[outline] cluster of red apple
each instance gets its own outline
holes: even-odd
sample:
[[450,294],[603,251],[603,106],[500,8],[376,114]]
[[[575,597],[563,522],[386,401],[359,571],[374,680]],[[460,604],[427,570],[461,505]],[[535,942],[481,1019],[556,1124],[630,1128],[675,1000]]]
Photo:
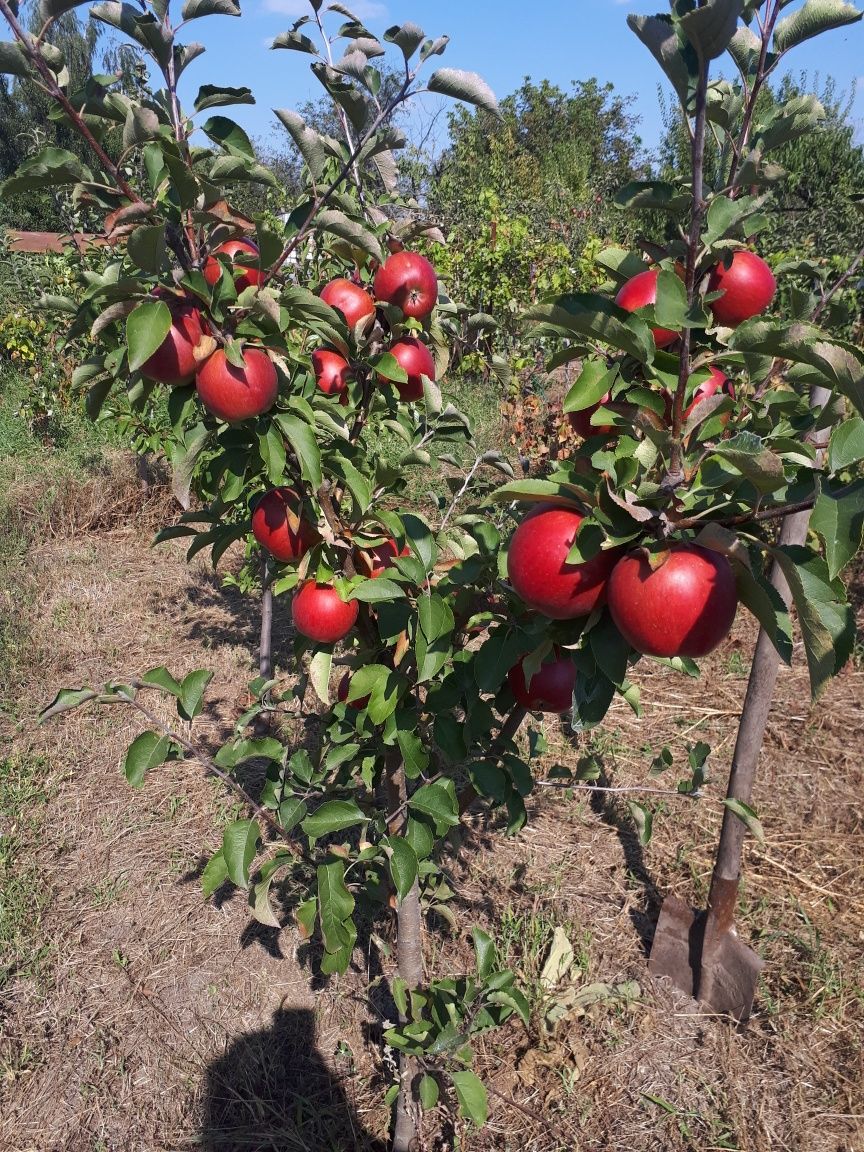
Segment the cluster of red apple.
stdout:
[[[193,303],[157,288],[153,294],[166,300],[171,310],[172,325],[164,341],[140,369],[147,378],[173,387],[194,382],[200,399],[211,415],[232,423],[262,415],[274,405],[279,391],[275,366],[265,350],[248,346],[243,349],[244,368],[230,363],[224,349],[217,347],[200,360],[207,323]],[[312,522],[303,518],[301,497],[292,488],[280,487],[266,492],[253,511],[252,528],[256,540],[278,561],[297,563],[321,538]],[[421,255],[403,250],[392,253],[376,272],[372,288],[377,302],[397,306],[405,317],[424,319],[437,304],[438,282],[434,266]],[[343,639],[355,624],[359,610],[357,602],[344,602],[333,586],[312,580],[302,583],[292,601],[292,616],[298,632],[317,643],[328,644]],[[220,256],[229,262],[237,291],[262,283],[258,247],[243,237],[220,244],[206,260],[202,274],[209,285],[215,285],[224,270]],[[423,397],[422,377],[435,378],[435,364],[427,345],[414,336],[403,336],[387,349],[406,373],[408,381],[395,383],[401,400],[412,402]],[[377,311],[374,299],[362,286],[342,277],[327,283],[319,296],[342,314],[352,332],[372,323]],[[338,351],[324,347],[311,354],[317,388],[346,404],[351,365]],[[406,555],[393,540],[356,553],[357,567],[371,577],[380,575],[394,555]]]
[[[565,562],[583,518],[574,508],[540,505],[525,517],[513,535],[508,552],[508,576],[515,591],[530,609],[556,620],[584,618],[605,602],[620,633],[638,653],[660,657],[702,657],[717,647],[730,630],[737,610],[736,580],[731,565],[724,556],[691,543],[671,542],[665,560],[654,569],[643,549],[624,555],[622,548],[611,549],[580,565]],[[767,263],[750,250],[735,251],[730,264],[714,266],[708,279],[708,291],[723,293],[710,304],[716,324],[731,328],[763,312],[773,299],[777,284]],[[521,661],[507,676],[517,701],[529,709],[562,712],[570,709],[577,671],[568,655],[557,648],[527,683]],[[616,296],[616,303],[628,312],[656,304],[658,269],[649,269],[627,280]],[[733,384],[713,365],[708,379],[698,386],[684,414],[685,419],[700,401],[722,390],[734,398]],[[611,399],[607,393],[596,406],[570,415],[571,426],[583,437],[613,434],[613,427],[591,425],[591,415]],[[680,334],[663,327],[651,329],[657,348],[667,348]],[[671,397],[667,397],[667,418],[671,413]]]
[[[776,290],[776,282],[769,266],[761,257],[747,249],[734,252],[730,265],[718,264],[711,271],[707,285],[709,293],[722,292],[710,305],[715,323],[720,326],[734,327],[763,312],[770,305]],[[656,304],[658,269],[651,268],[632,277],[620,289],[615,298],[616,303],[627,312]],[[698,386],[684,412],[685,421],[699,402],[721,391],[735,399],[734,384],[717,368],[711,365],[709,377]],[[583,439],[595,435],[611,435],[616,430],[608,425],[592,425],[592,415],[611,399],[607,392],[596,405],[569,415],[569,424]],[[681,333],[655,326],[652,331],[656,347],[667,348],[676,341]],[[667,422],[671,417],[671,396],[665,393]]]
[[[173,296],[161,288],[152,294],[165,300],[171,311],[172,325],[162,344],[141,367],[142,376],[173,387],[194,383],[202,404],[214,417],[233,423],[263,415],[274,405],[278,394],[278,378],[274,364],[264,349],[246,345],[243,350],[244,367],[230,363],[224,348],[205,349],[206,323],[198,308],[187,299]],[[437,301],[438,279],[432,264],[418,253],[397,251],[377,269],[373,286],[377,301],[398,306],[406,317],[422,319],[430,314]],[[262,283],[258,246],[250,240],[242,238],[227,241],[216,248],[206,261],[202,272],[207,283],[214,286],[223,272],[220,256],[229,262],[237,291]],[[388,350],[407,374],[407,381],[396,384],[401,401],[416,401],[423,397],[422,376],[435,380],[435,363],[427,345],[414,336],[406,336],[394,342]],[[325,286],[320,298],[341,312],[352,330],[365,321],[371,325],[376,309],[372,297],[359,285],[345,279],[336,279]],[[312,364],[317,385],[326,395],[338,395],[345,404],[351,372],[350,363],[335,350],[324,348],[312,353]],[[210,354],[199,360],[203,348]]]
[[[583,563],[567,564],[567,558],[584,516],[573,507],[542,504],[529,511],[512,536],[507,557],[508,580],[527,607],[555,621],[585,618],[605,602],[618,629],[634,650],[654,657],[702,657],[714,649],[729,633],[737,610],[736,581],[730,564],[724,556],[696,545],[682,542],[671,543],[664,563],[653,571],[645,551],[627,553],[614,547]],[[566,654],[556,649],[550,662],[543,664],[526,685],[522,662],[509,671],[509,681],[517,701],[529,709],[556,712],[570,710],[577,669]]]

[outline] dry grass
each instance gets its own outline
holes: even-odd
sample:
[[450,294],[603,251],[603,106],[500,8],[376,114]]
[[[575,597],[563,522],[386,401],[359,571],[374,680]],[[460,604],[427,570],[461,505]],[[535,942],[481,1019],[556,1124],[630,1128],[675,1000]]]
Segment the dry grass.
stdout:
[[[202,854],[215,848],[232,803],[188,765],[167,765],[137,795],[124,782],[117,765],[137,726],[124,711],[75,713],[42,729],[33,728],[32,713],[56,688],[165,663],[177,674],[202,666],[215,668],[213,704],[197,724],[202,739],[219,740],[244,702],[255,639],[255,608],[224,592],[203,561],[186,568],[180,548],[149,549],[147,532],[128,509],[105,522],[74,500],[28,559],[36,613],[19,702],[2,722],[4,754],[47,766],[42,791],[49,797],[36,822],[24,829],[21,860],[37,874],[48,909],[32,926],[47,957],[0,989],[0,1147],[6,1152],[138,1152],[381,1148],[387,1125],[382,1086],[389,1075],[366,986],[379,971],[377,953],[359,954],[348,976],[322,984],[291,926],[280,932],[252,926],[242,893],[202,903],[198,884]],[[596,753],[614,785],[644,782],[652,754],[668,742],[680,764],[686,744],[703,738],[714,746],[708,801],[656,801],[654,840],[641,849],[624,798],[539,789],[529,827],[512,840],[478,816],[451,868],[461,923],[498,922],[509,957],[534,984],[554,924],[565,925],[579,954],[580,984],[639,982],[638,998],[602,1000],[538,1040],[514,1024],[480,1042],[479,1064],[492,1089],[490,1126],[479,1134],[433,1116],[422,1148],[548,1152],[554,1150],[860,1152],[864,1145],[864,995],[861,960],[864,907],[864,813],[861,760],[863,671],[852,665],[815,709],[809,706],[803,662],[782,673],[763,760],[757,806],[763,814],[767,843],[749,845],[740,929],[767,959],[756,1012],[744,1031],[707,1016],[647,975],[645,953],[661,897],[669,892],[704,902],[719,825],[721,794],[754,631],[743,615],[731,642],[708,662],[698,684],[653,668],[639,671],[647,713],[641,721],[617,705],[599,737],[574,739],[548,720],[549,767]],[[467,932],[429,938],[429,957],[439,970],[469,964]]]

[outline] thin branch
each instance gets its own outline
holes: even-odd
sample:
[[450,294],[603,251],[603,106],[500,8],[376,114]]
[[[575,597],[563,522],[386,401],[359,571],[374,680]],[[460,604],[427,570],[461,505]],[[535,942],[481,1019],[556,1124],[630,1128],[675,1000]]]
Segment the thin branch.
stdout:
[[[692,159],[692,188],[691,217],[688,237],[685,280],[688,310],[692,308],[696,297],[696,277],[703,217],[705,212],[704,189],[704,167],[709,69],[707,62],[700,60],[700,69],[695,98],[694,127],[691,155]],[[682,432],[685,394],[691,371],[690,356],[692,330],[685,326],[681,339],[679,376],[673,403],[673,417],[669,469],[663,486],[673,489],[683,481],[682,458]]]
[[207,773],[217,778],[260,819],[289,849],[297,858],[306,859],[305,854],[279,823],[270,811],[258,803],[241,785],[189,740],[172,729],[154,713],[132,696],[122,690],[117,693],[118,697],[133,707],[152,725],[157,728],[174,743],[183,748],[203,765]]
[[733,187],[747,146],[758,99],[767,78],[770,69],[766,69],[768,47],[780,9],[779,2],[772,7],[769,1],[764,24],[761,18],[761,13],[757,10],[761,36],[760,56],[752,89],[750,91],[737,142],[733,142],[733,157],[727,184],[731,188],[730,196],[733,200],[736,196],[738,189]]
[[63,109],[76,131],[82,136],[123,195],[135,203],[143,203],[142,199],[131,187],[122,175],[117,166],[98,142],[81,116],[74,108],[58,84],[56,78],[39,52],[34,49],[30,39],[19,23],[7,0],[0,0],[0,10],[28,58],[43,80],[47,92]]
[[830,301],[842,288],[851,278],[864,261],[864,247],[862,247],[845,273],[834,283],[832,287],[824,292],[812,315],[815,321],[825,309]]

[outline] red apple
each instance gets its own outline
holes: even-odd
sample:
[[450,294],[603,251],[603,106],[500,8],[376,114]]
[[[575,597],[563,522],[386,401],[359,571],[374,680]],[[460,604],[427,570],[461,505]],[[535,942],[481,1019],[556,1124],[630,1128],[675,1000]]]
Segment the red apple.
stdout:
[[620,550],[608,550],[581,564],[567,564],[566,559],[584,516],[572,508],[541,504],[524,518],[512,536],[507,555],[507,575],[515,591],[528,607],[552,619],[571,619],[589,615],[605,599],[606,581],[620,554]]
[[614,426],[607,425],[600,425],[596,426],[591,424],[591,418],[593,414],[606,404],[610,398],[610,393],[606,393],[598,403],[586,409],[568,414],[568,422],[575,432],[584,439],[594,436],[601,435],[610,436],[615,430]]
[[776,290],[776,281],[768,264],[756,254],[748,250],[734,251],[730,265],[717,264],[712,271],[708,287],[710,292],[723,291],[723,295],[710,304],[716,324],[727,327],[734,327],[746,320],[762,313],[770,305]]
[[[685,409],[683,414],[685,421],[699,402],[714,395],[721,390],[734,399],[735,395],[734,385],[717,367],[711,366],[709,370],[711,374],[709,378],[697,387],[692,397],[690,404]],[[726,419],[728,423],[728,413]]]
[[340,702],[344,703],[348,703],[349,707],[359,710],[366,708],[371,698],[371,695],[364,696],[352,701],[348,702],[348,698],[350,687],[351,675],[350,671],[346,671],[339,684],[337,690],[337,697]]
[[294,595],[291,611],[296,630],[304,636],[320,644],[333,644],[348,635],[355,623],[359,613],[358,601],[343,601],[334,587],[328,584],[321,584],[311,580],[302,584]]
[[157,290],[151,295],[163,297],[171,312],[172,324],[165,339],[159,347],[140,368],[141,374],[147,378],[169,386],[187,385],[194,379],[197,368],[194,351],[203,334],[201,313],[191,303]]
[[360,286],[345,278],[337,278],[327,284],[320,293],[320,298],[331,307],[342,313],[349,328],[353,330],[360,321],[375,314],[375,306],[369,294]]
[[[615,302],[626,311],[631,312],[656,302],[657,284],[659,269],[652,268],[633,277],[623,285],[616,296]],[[679,333],[661,328],[653,328],[652,332],[656,346],[662,349],[678,339]]]
[[[259,258],[260,254],[257,244],[247,239],[233,239],[217,246],[208,257],[202,272],[207,283],[212,286],[216,284],[222,272],[222,265],[216,258],[217,254],[231,258],[238,255]],[[234,271],[234,283],[238,293],[247,287],[260,284],[263,278],[263,273],[260,267],[250,267],[231,260],[231,266]]]
[[262,415],[272,407],[278,397],[278,378],[274,364],[265,351],[256,347],[245,347],[243,353],[246,366],[243,370],[228,362],[224,349],[219,348],[199,367],[196,378],[196,388],[204,406],[213,416],[231,423]]
[[311,359],[317,387],[326,395],[342,395],[347,391],[351,370],[349,362],[337,352],[327,349],[319,349],[312,353]]
[[615,624],[632,647],[643,654],[661,657],[702,657],[717,647],[730,631],[737,610],[737,594],[734,572],[725,556],[693,544],[677,543],[672,545],[667,561],[653,572],[643,549],[633,552],[618,561],[608,581],[608,606]]
[[421,376],[427,376],[430,380],[435,381],[435,365],[432,355],[427,346],[415,337],[406,337],[391,346],[389,351],[408,375],[407,382],[394,382],[401,400],[407,402],[419,400],[423,398],[423,388]]
[[392,560],[398,556],[401,557],[410,556],[410,550],[406,545],[400,550],[396,541],[392,538],[378,545],[355,551],[355,556],[359,567],[371,578],[377,578],[383,575],[391,565]]
[[531,711],[559,713],[570,711],[576,679],[576,668],[571,658],[557,647],[526,685],[524,669],[524,657],[508,673],[508,682],[516,700],[521,706]]
[[269,490],[258,503],[252,515],[252,530],[256,540],[278,560],[286,563],[298,560],[321,539],[314,526],[301,517],[301,501],[297,492],[287,486]]
[[438,288],[437,275],[432,264],[420,254],[403,250],[393,253],[378,270],[374,278],[374,291],[377,299],[399,307],[405,316],[421,319],[429,315],[437,304]]

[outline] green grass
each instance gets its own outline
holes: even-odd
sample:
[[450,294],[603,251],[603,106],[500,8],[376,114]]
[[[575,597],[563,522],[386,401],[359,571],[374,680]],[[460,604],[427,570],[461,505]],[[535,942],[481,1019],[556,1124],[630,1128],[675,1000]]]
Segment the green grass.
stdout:
[[48,895],[43,874],[27,849],[37,833],[42,808],[47,798],[45,762],[37,758],[11,757],[0,761],[0,990],[15,976],[37,977],[46,951],[40,932],[41,917]]

